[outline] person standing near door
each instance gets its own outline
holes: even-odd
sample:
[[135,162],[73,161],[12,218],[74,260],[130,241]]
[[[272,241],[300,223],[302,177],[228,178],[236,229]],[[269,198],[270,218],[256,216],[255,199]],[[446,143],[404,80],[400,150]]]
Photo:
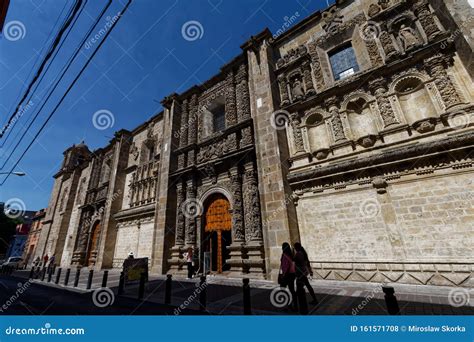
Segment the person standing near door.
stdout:
[[192,279],[194,273],[193,260],[193,248],[191,247],[190,246],[185,254],[184,252],[184,256],[186,259],[188,274],[188,279]]

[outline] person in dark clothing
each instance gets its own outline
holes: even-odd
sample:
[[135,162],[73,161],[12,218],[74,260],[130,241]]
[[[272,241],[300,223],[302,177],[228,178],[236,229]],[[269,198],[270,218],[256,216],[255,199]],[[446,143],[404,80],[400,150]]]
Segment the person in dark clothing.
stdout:
[[280,270],[278,281],[282,288],[288,287],[292,297],[293,308],[297,310],[297,300],[294,282],[295,282],[295,266],[293,258],[293,252],[291,248],[290,244],[286,242],[282,244],[282,252]]
[[301,244],[297,242],[294,244],[295,254],[294,260],[295,262],[295,270],[297,283],[299,282],[305,286],[308,290],[312,298],[312,304],[318,304],[318,302],[314,290],[310,284],[308,279],[308,275],[313,275],[313,274],[307,253]]
[[188,274],[188,279],[192,279],[193,275],[194,275],[193,256],[193,248],[191,247],[190,246],[185,254],[184,252],[184,256],[186,259]]

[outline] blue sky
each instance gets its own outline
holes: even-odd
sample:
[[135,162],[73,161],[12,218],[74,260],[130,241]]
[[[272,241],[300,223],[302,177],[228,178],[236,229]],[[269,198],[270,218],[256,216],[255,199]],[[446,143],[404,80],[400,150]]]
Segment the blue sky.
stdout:
[[[25,177],[11,176],[0,188],[0,203],[15,198],[21,199],[29,210],[36,210],[47,206],[54,179],[62,161],[62,153],[67,147],[84,140],[92,150],[107,144],[115,132],[121,128],[132,129],[162,110],[159,101],[173,92],[182,92],[193,85],[203,82],[218,72],[219,68],[240,53],[240,44],[267,27],[274,33],[286,22],[286,17],[297,16],[300,21],[315,11],[326,7],[332,0],[133,0],[130,5],[90,64],[15,170],[28,173]],[[4,125],[26,88],[62,22],[74,4],[74,0],[11,0],[0,45],[0,124]],[[25,107],[21,116],[0,141],[0,172],[8,172],[37,132],[87,59],[99,44],[89,39],[48,101],[29,130],[25,130],[41,106],[51,85],[107,2],[103,0],[89,0],[48,71],[31,98],[31,104]],[[92,32],[100,36],[100,32],[125,5],[126,0],[114,0],[103,19]],[[113,114],[114,125],[104,130],[95,129],[92,119],[95,112],[105,110]],[[189,21],[196,21],[203,27],[197,40],[183,39],[182,26]],[[17,28],[16,37],[13,31],[7,33],[7,28]],[[17,149],[12,148],[23,138]],[[5,179],[2,174],[0,184]]]

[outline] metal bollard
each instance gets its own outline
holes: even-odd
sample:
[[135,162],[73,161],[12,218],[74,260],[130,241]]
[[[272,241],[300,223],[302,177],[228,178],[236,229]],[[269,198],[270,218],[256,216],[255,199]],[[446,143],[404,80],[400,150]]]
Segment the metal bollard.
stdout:
[[68,285],[70,274],[71,269],[69,267],[66,271],[66,273],[64,281],[64,286],[68,286]]
[[94,270],[93,272],[92,268],[89,272],[87,285],[86,289],[91,289],[93,277]]
[[105,270],[103,274],[102,282],[101,287],[104,288],[107,286],[108,276],[108,270]]
[[34,274],[35,270],[35,267],[33,266],[30,271],[29,278],[29,279],[33,279]]
[[43,267],[41,277],[41,281],[44,281],[46,273],[46,269],[47,268]]
[[143,300],[145,289],[146,273],[144,272],[143,271],[140,275],[140,279],[138,291],[138,298],[139,300]]
[[200,286],[199,286],[201,289],[200,297],[199,298],[200,310],[203,311],[206,309],[207,295],[206,276],[201,276],[200,279]]
[[308,313],[308,307],[305,289],[305,286],[303,282],[297,279],[296,284],[297,287],[296,292],[298,301],[299,313],[302,315],[307,315]]
[[62,270],[62,268],[58,268],[57,271],[56,277],[55,284],[58,284],[59,282]]
[[171,302],[171,298],[172,280],[172,275],[170,274],[168,274],[165,283],[165,304],[170,304]]
[[243,299],[244,311],[244,315],[251,315],[251,303],[250,290],[249,279],[247,278],[243,278]]
[[119,282],[118,295],[122,295],[124,292],[124,283],[125,281],[124,276],[125,278],[123,270],[120,274]]
[[391,315],[400,315],[400,311],[397,299],[393,292],[395,292],[393,287],[385,286],[382,289],[384,293],[385,297],[385,300],[387,308],[387,312]]
[[77,287],[79,282],[80,274],[81,270],[79,267],[76,271],[76,273],[74,283],[74,287]]

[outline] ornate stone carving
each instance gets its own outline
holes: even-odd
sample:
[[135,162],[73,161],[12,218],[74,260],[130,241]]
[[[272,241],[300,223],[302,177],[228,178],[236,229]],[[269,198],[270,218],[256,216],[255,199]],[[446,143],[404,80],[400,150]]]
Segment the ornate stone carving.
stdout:
[[395,57],[399,55],[399,53],[394,44],[390,34],[386,31],[382,31],[379,37],[379,39],[381,43],[386,57],[386,61],[390,61],[391,60]]
[[241,178],[237,165],[229,170],[229,175],[231,182],[231,189],[233,196],[234,201],[233,205],[232,216],[232,241],[236,243],[241,243],[245,242],[245,235],[243,223],[243,216],[242,193],[242,187]]
[[339,31],[339,27],[343,24],[343,17],[340,13],[339,8],[335,7],[333,7],[328,10],[322,13],[322,19],[324,23],[323,25],[323,29],[327,32],[333,33],[337,33]]
[[262,242],[262,233],[260,204],[256,170],[253,162],[247,162],[245,165],[245,170],[243,186],[243,198],[245,221],[245,237],[247,242]]
[[294,49],[290,49],[283,57],[278,60],[276,64],[278,69],[302,57],[307,54],[307,50],[306,46],[302,45]]
[[132,143],[131,147],[130,148],[130,154],[132,155],[132,159],[136,162],[139,156],[139,152],[138,148],[135,143]]
[[239,67],[236,77],[237,86],[236,88],[237,92],[236,96],[237,110],[237,115],[240,122],[249,118],[250,118],[250,99],[248,85],[247,65],[242,63]]
[[188,139],[188,124],[189,126],[188,119],[188,101],[189,100],[185,99],[182,104],[181,107],[181,126],[179,132],[178,139],[179,137],[179,147],[183,147],[187,145]]
[[243,147],[249,146],[253,144],[253,139],[252,128],[249,126],[244,128],[241,131],[241,137],[240,146]]
[[227,76],[225,81],[226,85],[225,96],[225,113],[226,127],[231,127],[237,123],[237,119],[236,96],[236,88],[234,82],[234,77],[231,71]]
[[290,114],[292,130],[293,132],[293,136],[294,144],[296,149],[296,153],[305,152],[303,140],[302,133],[300,128],[301,120],[298,114],[297,113],[293,113],[291,114]]
[[337,98],[334,96],[326,99],[325,103],[328,108],[328,112],[330,113],[330,121],[335,143],[340,142],[346,140],[346,137],[344,132],[344,128],[339,113],[339,109],[337,105]]
[[311,42],[308,46],[309,46],[309,53],[311,57],[312,67],[313,65],[313,70],[316,82],[316,87],[318,91],[322,91],[325,87],[325,83],[324,78],[322,71],[320,60],[319,56],[317,52],[317,46],[315,42]]
[[213,159],[221,157],[226,154],[237,149],[237,138],[235,133],[233,133],[228,136],[222,138],[216,142],[203,146],[200,149],[197,156],[198,163],[202,163]]
[[428,2],[425,0],[420,0],[415,3],[413,7],[415,14],[418,18],[427,36],[429,41],[430,41],[437,37],[441,32],[433,17],[434,17],[429,8]]
[[[196,241],[196,217],[193,213],[189,212],[186,216],[185,237],[185,241],[186,245],[195,245]],[[189,208],[195,205],[192,203],[196,201],[196,189],[195,180],[192,178],[187,180],[186,195],[186,202],[189,203],[188,206]],[[180,208],[184,215],[185,208]]]
[[182,210],[182,203],[184,202],[185,194],[185,187],[182,182],[179,181],[176,185],[177,203],[177,215],[176,222],[175,245],[178,246],[184,246],[185,226],[185,219],[184,214]]
[[[195,144],[197,140],[197,120],[193,119],[194,120],[187,120],[189,121],[188,126],[188,144]],[[198,96],[197,94],[193,94],[191,99],[190,106],[190,110],[191,118],[195,118],[197,117],[198,107]]]
[[288,90],[287,85],[286,78],[283,74],[278,76],[278,81],[280,93],[281,103],[282,106],[288,105],[290,103],[289,98]]
[[309,62],[310,61],[305,61],[302,65],[303,74],[303,78],[306,91],[305,94],[307,96],[311,96],[315,94],[316,94],[313,83],[311,72],[311,66]]
[[369,17],[372,17],[379,13],[380,13],[381,9],[379,5],[375,4],[371,4],[369,7],[368,12]]
[[405,25],[406,24],[402,24],[398,32],[398,36],[402,45],[403,50],[406,51],[419,45],[420,41],[414,29]]
[[461,103],[462,101],[455,87],[446,71],[446,59],[445,55],[439,53],[425,60],[425,64],[431,77],[433,77],[435,84],[438,90],[445,105],[446,109]]
[[379,49],[376,43],[375,39],[366,39],[365,42],[369,56],[372,66],[375,67],[379,66],[383,64],[383,61],[379,51]]
[[400,123],[396,117],[387,94],[387,89],[385,84],[386,80],[382,77],[381,77],[369,82],[369,87],[373,94],[376,99],[379,109],[380,113],[384,123],[384,128],[392,125]]
[[301,79],[299,75],[295,76],[291,80],[290,89],[291,87],[291,96],[292,102],[294,102],[303,99],[305,96],[303,85],[301,81]]

